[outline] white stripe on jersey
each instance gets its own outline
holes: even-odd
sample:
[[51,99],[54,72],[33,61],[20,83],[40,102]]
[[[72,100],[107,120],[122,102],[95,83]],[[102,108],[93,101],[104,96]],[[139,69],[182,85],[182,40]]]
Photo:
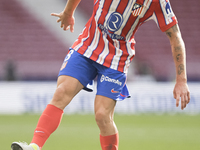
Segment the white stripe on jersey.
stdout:
[[[97,47],[99,39],[100,39],[100,33],[98,29],[97,30],[98,26],[99,25],[96,25],[95,34],[94,32],[94,37],[89,47],[87,48],[90,49],[96,49],[93,47]],[[100,1],[99,7],[97,11],[96,10],[96,14],[94,18],[95,18],[96,22],[95,23],[99,20],[99,18],[101,15],[102,9],[99,8],[102,8],[105,1],[106,0],[101,0],[103,1]],[[87,50],[83,55],[89,58],[92,54],[94,52],[91,50]],[[88,36],[89,38],[89,34],[88,32]],[[88,30],[89,32],[91,31],[89,30]]]
[[[113,38],[114,46],[116,47],[115,50],[115,54],[117,54],[113,57],[110,68],[117,70],[120,59],[120,57],[121,57],[123,53],[121,49],[119,47],[120,45],[118,40],[114,39]],[[117,3],[115,0],[115,5],[114,6],[115,10],[113,9],[114,10],[111,9],[109,10],[114,11],[115,11],[117,7],[120,2],[120,0],[117,0]],[[114,33],[119,34],[117,32]]]
[[[94,37],[89,47],[87,48],[90,49],[96,49],[93,47],[97,47],[98,42],[100,38],[100,33],[98,29],[97,30],[98,26],[96,23],[96,29],[95,30]],[[94,23],[98,22],[99,19],[101,15],[102,9],[99,8],[102,8],[105,1],[106,0],[101,0],[103,1],[100,1],[99,7],[97,11],[96,10],[96,14],[94,18],[95,18],[96,22]],[[91,50],[87,50],[83,55],[89,58],[92,54],[94,52]],[[88,34],[89,36],[89,33]]]
[[103,39],[105,43],[104,46],[105,46],[103,51],[99,56],[96,62],[102,65],[104,62],[106,57],[109,53],[109,49],[108,44],[109,46],[108,42],[109,43],[107,39],[107,35],[103,35]]
[[[133,5],[136,1],[137,0],[131,0],[133,1],[129,1],[129,3],[127,5],[126,9],[124,11],[123,16],[123,20],[124,18],[122,25],[120,26],[124,27],[126,24],[129,18],[130,14],[131,15],[130,11],[131,12]],[[119,29],[119,30],[115,32],[117,35],[121,35],[122,30],[124,29],[122,28]]]
[[[129,32],[126,37],[126,40],[129,41],[132,35],[132,34],[136,27],[139,21],[140,17],[142,17],[143,17],[148,10],[149,6],[150,7],[152,0],[146,0],[143,5],[144,8],[143,9],[140,15],[140,16],[139,15],[133,24],[130,30],[129,31]],[[127,70],[129,66],[131,61],[130,62],[130,58],[134,55],[135,55],[135,50],[132,50],[131,47],[131,43],[127,42],[126,46],[127,48],[127,52],[128,50],[129,55],[126,61],[125,60],[124,72],[127,72]]]
[[[116,9],[119,4],[121,0],[115,0],[114,2],[113,0],[108,11],[107,15],[110,16],[109,11],[111,13],[116,11]],[[107,22],[107,19],[106,20]]]
[[116,55],[114,56],[112,61],[111,64],[110,68],[115,69],[113,70],[117,70],[119,61],[121,56],[122,56],[123,52],[120,48],[119,50],[119,40],[118,42],[115,38],[113,41],[114,41],[114,46],[116,47],[115,51],[116,49]]
[[129,42],[127,42],[126,46],[129,54],[130,54],[125,62],[124,71],[126,74],[128,71],[128,69],[130,65],[131,60],[130,60],[133,55],[135,55],[135,50],[131,49],[131,43]]
[[[118,67],[118,65],[120,61],[121,55],[122,57],[123,52],[119,47],[119,46],[114,50],[116,50],[116,54],[113,58],[112,62],[111,63],[111,67],[109,67],[116,70]],[[122,15],[124,20],[123,21],[122,25],[121,25],[122,27],[125,26],[131,13],[130,12],[134,3],[136,2],[136,0],[132,0],[131,2],[130,0],[123,14]],[[119,30],[115,32],[115,34],[120,35],[123,29],[124,28],[120,28]],[[113,40],[114,42],[114,44],[119,45],[119,41],[117,40]]]
[[109,8],[107,15],[105,17],[104,25],[103,26],[107,28],[107,22],[110,16],[110,14],[116,11],[117,7],[120,2],[120,0],[115,0],[117,1],[112,1],[112,2]]
[[95,19],[97,23],[101,15],[102,10],[105,0],[101,0],[99,4],[99,6],[96,12]]
[[[129,0],[122,4],[122,7],[119,6],[120,2],[124,2],[121,0],[98,0],[98,7],[96,3],[95,8],[95,16],[92,16],[91,24],[88,23],[86,27],[88,29],[84,29],[84,35],[79,36],[78,40],[72,47],[76,50],[80,49],[80,53],[84,52],[83,56],[84,55],[92,59],[98,63],[119,71],[126,73],[128,68],[130,64],[131,58],[135,55],[134,44],[135,44],[133,34],[138,26],[152,18],[163,31],[168,28],[175,24],[177,21],[173,13],[168,0],[142,0],[143,5],[140,4],[142,8],[141,10],[136,10],[137,15],[135,17],[133,7],[137,0]],[[151,8],[152,1],[156,3]],[[128,20],[131,16],[134,20]],[[114,29],[112,30],[112,26],[118,27]],[[115,15],[119,17],[114,20]],[[154,8],[156,4],[158,8]],[[119,12],[114,12],[117,10],[119,9]],[[125,32],[122,34],[123,28]],[[82,51],[81,51],[80,47],[83,47]],[[143,22],[140,21],[142,17]],[[110,40],[111,37],[113,41],[109,41]],[[108,40],[108,36],[111,36]],[[129,29],[124,29],[126,27]],[[102,43],[97,43],[97,41]],[[124,39],[121,37],[124,36]],[[95,55],[91,54],[95,53]],[[95,57],[98,56],[98,58]],[[106,57],[109,56],[109,58]]]
[[[82,46],[84,41],[89,37],[89,33],[86,38],[81,39],[81,42],[74,47],[75,50],[77,50]],[[86,28],[87,27],[85,27],[80,35],[83,33]],[[78,41],[78,40],[79,39],[75,40]]]
[[[98,63],[103,64],[106,57],[109,53],[109,51],[108,44],[109,46],[108,42],[109,43],[106,37],[109,35],[104,34],[103,37],[105,44],[105,46],[102,52],[99,56],[97,60]],[[112,4],[111,4],[107,14],[105,17],[104,25],[102,26],[106,27],[107,20],[109,19],[110,15],[110,13],[114,12],[116,9],[118,5],[120,2],[120,0],[115,0],[117,1],[113,1]],[[111,9],[114,8],[115,8],[115,9]]]
[[[100,38],[100,33],[98,29],[97,30],[97,26],[94,34],[94,36],[93,40],[90,45],[89,47],[88,45],[88,49],[96,49],[97,45],[98,47],[98,42]],[[91,50],[87,50],[84,54],[84,56],[89,57],[92,55],[93,51]]]

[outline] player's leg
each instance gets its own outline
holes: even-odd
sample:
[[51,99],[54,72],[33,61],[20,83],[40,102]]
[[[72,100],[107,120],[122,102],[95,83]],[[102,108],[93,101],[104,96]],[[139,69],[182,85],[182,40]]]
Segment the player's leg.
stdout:
[[63,110],[70,102],[75,95],[84,87],[86,88],[87,84],[96,76],[96,72],[95,68],[91,65],[91,60],[88,59],[79,54],[73,50],[71,50],[66,57],[64,61],[60,71],[57,83],[57,88],[51,101],[47,106],[40,118],[36,127],[33,138],[31,142],[31,147],[29,144],[28,146],[21,143],[15,142],[12,145],[12,150],[37,150],[41,149],[45,142],[48,138],[52,132],[54,132],[60,123],[62,117],[63,111]]
[[64,76],[59,76],[57,82],[57,88],[51,101],[50,104],[55,106],[63,110],[70,102],[75,95],[84,87],[76,78],[69,76],[68,76],[62,75]]
[[83,87],[83,85],[75,78],[68,76],[59,76],[58,79],[57,84],[57,88],[51,101],[47,106],[40,117],[34,133],[34,135],[30,145],[26,145],[23,143],[16,142],[12,143],[12,147],[11,145],[12,150],[37,150],[41,149],[46,141],[52,133],[56,130],[60,123],[62,117],[63,111],[64,108],[69,104],[72,99]]
[[95,102],[95,116],[97,124],[100,130],[100,139],[102,150],[118,150],[118,131],[114,121],[114,111],[116,103],[118,100],[122,100],[127,97],[129,97],[129,93],[125,83],[126,79],[126,74],[98,64],[95,64],[96,67],[98,71],[97,86],[97,92]]
[[83,87],[83,85],[76,79],[72,77],[68,76],[59,76],[58,79],[58,85],[53,97],[51,101],[44,111],[39,120],[36,128],[34,134],[33,138],[31,142],[31,143],[35,143],[41,148],[50,135],[56,130],[60,123],[62,117],[63,111],[64,108],[69,104],[72,99]]
[[95,119],[98,126],[100,130],[100,134],[103,136],[105,136],[115,134],[118,132],[117,129],[117,128],[114,122],[114,110],[116,103],[116,101],[110,98],[104,96],[98,95],[97,95],[95,99]]
[[104,96],[98,95],[97,95],[95,99],[95,119],[98,126],[100,130],[100,141],[102,149],[103,150],[117,150],[118,148],[118,142],[119,140],[118,135],[118,131],[114,121],[114,110],[116,103],[116,101],[110,98]]

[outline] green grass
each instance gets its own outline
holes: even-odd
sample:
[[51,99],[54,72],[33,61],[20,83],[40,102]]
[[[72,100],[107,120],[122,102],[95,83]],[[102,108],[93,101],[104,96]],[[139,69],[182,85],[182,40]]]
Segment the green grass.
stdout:
[[[181,115],[152,115],[115,115],[115,121],[118,127],[120,138],[119,150],[196,150],[200,149],[200,115],[193,116]],[[94,120],[94,115],[64,115],[60,126],[50,137],[43,148],[43,150],[101,150],[99,142],[99,130]],[[39,115],[27,115],[0,115],[0,140],[1,150],[10,150],[10,144],[14,141],[26,141],[28,144],[31,140]]]

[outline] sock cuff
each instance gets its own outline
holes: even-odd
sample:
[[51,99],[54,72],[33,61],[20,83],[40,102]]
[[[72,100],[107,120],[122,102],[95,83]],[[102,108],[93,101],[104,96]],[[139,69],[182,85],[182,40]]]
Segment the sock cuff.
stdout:
[[103,150],[107,147],[113,146],[111,147],[114,147],[110,149],[113,150],[114,150],[118,148],[119,138],[119,136],[117,132],[116,134],[112,135],[104,136],[100,135],[100,142],[103,149]]
[[56,113],[63,113],[65,112],[61,109],[51,104],[48,104],[44,112],[44,113],[48,112],[48,115],[52,115]]
[[116,134],[106,136],[102,136],[100,133],[100,138],[108,139],[118,137],[118,131]]

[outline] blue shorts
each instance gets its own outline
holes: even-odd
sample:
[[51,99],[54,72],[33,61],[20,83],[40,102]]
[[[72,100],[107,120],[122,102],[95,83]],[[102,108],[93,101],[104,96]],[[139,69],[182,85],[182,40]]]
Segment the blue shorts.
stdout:
[[85,57],[72,49],[71,49],[65,58],[63,64],[61,68],[58,76],[65,75],[73,77],[77,79],[84,86],[84,90],[91,91],[93,91],[93,83],[94,79],[97,79],[97,93],[95,94],[105,96],[115,100],[123,100],[128,97],[130,97],[126,84],[126,74],[123,73],[116,70],[111,69],[99,64],[94,61],[90,59]]

